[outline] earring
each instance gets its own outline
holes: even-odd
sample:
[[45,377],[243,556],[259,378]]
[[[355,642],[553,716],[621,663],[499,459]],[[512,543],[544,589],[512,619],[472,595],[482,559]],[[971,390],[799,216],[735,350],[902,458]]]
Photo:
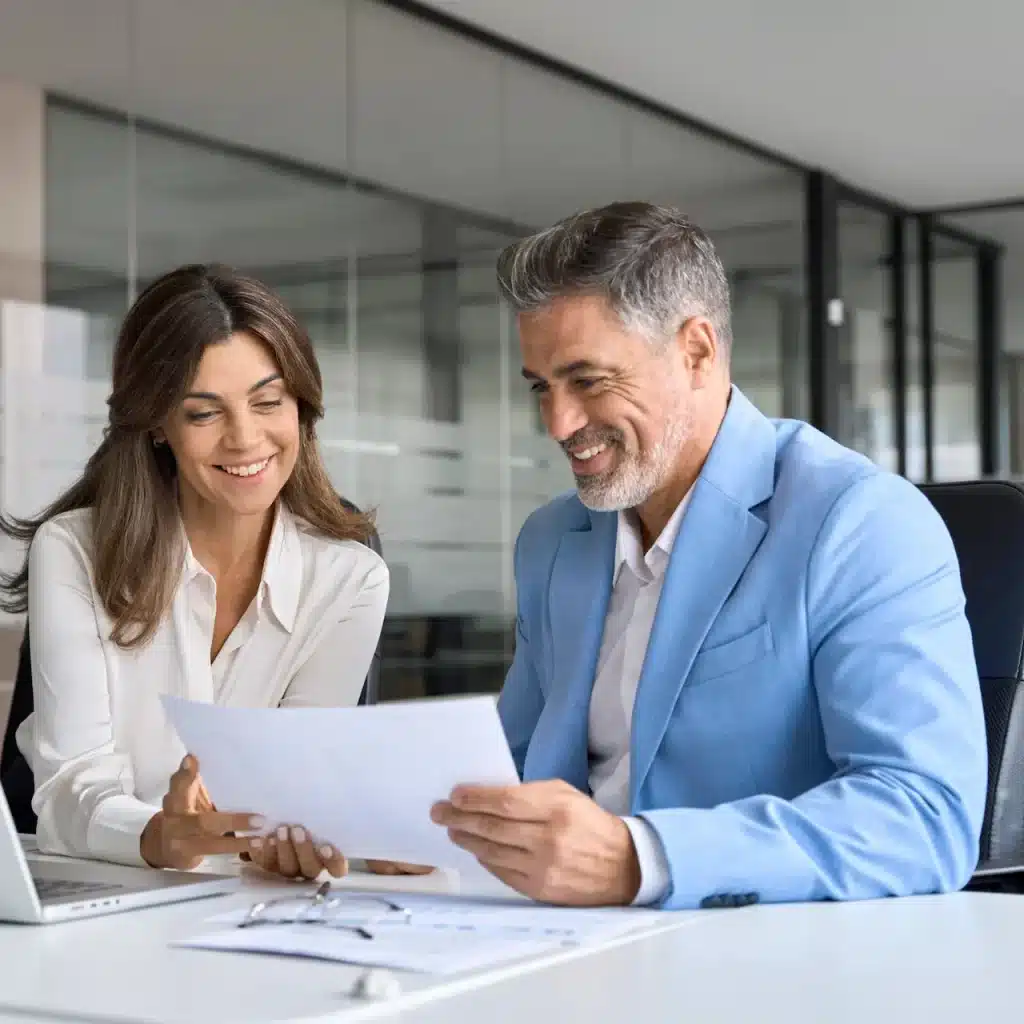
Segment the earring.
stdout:
[[152,439],[152,443],[154,448],[159,448],[166,444],[166,440],[158,439],[155,435]]

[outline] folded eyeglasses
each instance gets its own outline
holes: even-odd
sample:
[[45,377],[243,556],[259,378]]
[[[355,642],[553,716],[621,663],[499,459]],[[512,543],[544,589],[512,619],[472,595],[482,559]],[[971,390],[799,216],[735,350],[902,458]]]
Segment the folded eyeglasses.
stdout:
[[[371,940],[376,936],[371,930],[375,925],[409,923],[413,914],[410,909],[382,895],[361,893],[357,891],[332,892],[330,881],[326,881],[308,896],[286,896],[254,903],[237,927],[242,928],[271,924],[288,924],[315,925],[350,931],[364,939]],[[366,919],[353,922],[352,918],[356,916],[355,909],[361,901],[384,909]],[[289,905],[295,909],[290,914],[282,909]]]

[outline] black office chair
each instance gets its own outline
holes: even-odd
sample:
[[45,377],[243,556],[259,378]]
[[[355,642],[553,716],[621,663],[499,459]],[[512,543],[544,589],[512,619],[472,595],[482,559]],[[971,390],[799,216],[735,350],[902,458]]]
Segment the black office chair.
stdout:
[[968,888],[1024,892],[1024,487],[1006,481],[986,480],[961,483],[926,484],[921,487],[945,521],[958,555],[980,679],[988,746],[989,776],[978,869]]
[[[29,627],[27,622],[20,649],[16,676],[7,724],[0,753],[0,781],[18,832],[34,835],[36,829],[36,816],[31,806],[35,788],[32,771],[15,743],[15,732],[33,710],[33,690]],[[359,701],[360,705],[374,704],[378,702],[381,648],[378,641]],[[382,547],[379,535],[374,530],[365,543],[375,552],[382,555]],[[351,511],[358,511],[357,507],[345,499],[341,499],[343,505]]]

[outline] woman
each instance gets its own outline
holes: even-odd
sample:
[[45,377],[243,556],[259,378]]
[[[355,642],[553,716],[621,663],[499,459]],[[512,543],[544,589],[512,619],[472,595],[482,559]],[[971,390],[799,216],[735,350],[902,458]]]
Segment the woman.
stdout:
[[345,873],[345,858],[296,827],[268,837],[240,838],[249,817],[217,813],[205,795],[194,760],[186,756],[159,703],[164,693],[231,706],[340,706],[356,704],[380,634],[390,584],[385,564],[363,542],[372,527],[366,516],[346,510],[333,490],[318,449],[315,424],[323,413],[321,374],[308,336],[282,302],[264,286],[227,268],[190,265],[152,283],[129,311],[115,347],[108,430],[79,480],[35,520],[0,523],[7,534],[31,544],[22,570],[2,583],[5,607],[29,613],[35,710],[18,731],[17,743],[34,771],[39,846],[45,851],[160,867],[193,868],[209,853],[238,852],[267,869],[291,876]]

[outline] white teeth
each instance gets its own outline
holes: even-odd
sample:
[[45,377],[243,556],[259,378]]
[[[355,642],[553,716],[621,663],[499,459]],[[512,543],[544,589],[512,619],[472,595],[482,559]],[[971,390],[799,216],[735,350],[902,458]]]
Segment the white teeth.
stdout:
[[605,444],[600,444],[600,445],[588,448],[581,452],[575,453],[574,458],[581,461],[587,461],[604,451],[608,445]]
[[260,462],[244,466],[233,467],[225,466],[220,467],[230,474],[242,477],[258,474],[266,467],[270,460],[268,458]]

